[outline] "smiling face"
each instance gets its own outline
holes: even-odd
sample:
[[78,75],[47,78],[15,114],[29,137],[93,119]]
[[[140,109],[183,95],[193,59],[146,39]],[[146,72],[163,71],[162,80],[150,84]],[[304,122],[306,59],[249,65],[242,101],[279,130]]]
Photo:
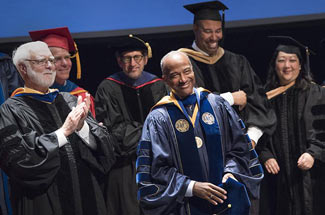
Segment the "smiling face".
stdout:
[[56,61],[55,65],[56,69],[56,76],[55,80],[57,84],[63,85],[68,78],[69,80],[70,70],[71,72],[72,63],[70,57],[70,53],[65,49],[58,47],[50,47],[50,49]]
[[117,60],[119,65],[123,71],[128,77],[136,80],[137,79],[140,77],[144,69],[144,67],[147,63],[149,58],[140,51],[128,51],[123,53],[122,54],[121,56],[117,57]]
[[36,52],[38,53],[30,52],[30,56],[28,60],[25,64],[21,64],[19,68],[23,70],[22,74],[24,74],[24,79],[26,87],[28,87],[45,93],[54,82],[56,74],[55,70],[55,66],[53,62],[54,58],[48,48],[45,49],[40,49]]
[[208,20],[199,20],[194,24],[193,29],[195,36],[195,41],[197,45],[201,50],[205,52],[211,56],[216,55],[219,44],[219,42],[222,38],[223,37],[222,28],[222,22],[220,21]]
[[167,84],[168,86],[172,88],[174,93],[181,98],[184,98],[192,94],[195,83],[195,79],[194,74],[191,63],[190,62],[187,56],[184,54],[179,53],[175,52],[175,54],[172,54],[168,56],[164,59],[163,68],[163,75],[162,77]]
[[301,67],[301,65],[299,59],[296,54],[291,54],[280,51],[279,52],[276,59],[275,66],[276,72],[280,82],[280,85],[286,85],[296,80],[300,73]]

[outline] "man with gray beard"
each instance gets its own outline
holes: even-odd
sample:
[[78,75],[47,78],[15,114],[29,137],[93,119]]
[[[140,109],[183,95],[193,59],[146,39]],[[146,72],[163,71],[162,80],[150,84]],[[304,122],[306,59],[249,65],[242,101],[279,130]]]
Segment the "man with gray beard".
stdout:
[[14,215],[75,214],[81,215],[92,214],[107,215],[106,208],[101,188],[101,178],[107,173],[114,161],[112,138],[105,128],[101,126],[88,114],[90,102],[88,94],[84,100],[80,97],[76,98],[68,93],[61,93],[48,87],[53,84],[56,74],[54,65],[55,61],[46,43],[37,41],[24,44],[17,48],[13,55],[13,62],[25,82],[25,86],[16,90],[13,97],[8,99],[0,108],[0,166],[10,178],[11,198]]

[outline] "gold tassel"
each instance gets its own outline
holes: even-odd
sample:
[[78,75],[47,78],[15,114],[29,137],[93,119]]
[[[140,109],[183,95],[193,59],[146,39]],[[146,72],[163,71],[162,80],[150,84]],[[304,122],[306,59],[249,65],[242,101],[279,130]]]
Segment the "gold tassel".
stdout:
[[147,48],[148,56],[148,58],[152,58],[152,51],[151,47],[148,42],[145,42],[141,39],[131,34],[129,34],[129,37],[135,38],[136,39],[143,43]]
[[80,58],[77,46],[77,45],[74,41],[74,44],[76,51],[74,55],[70,57],[72,58],[76,57],[77,73],[77,79],[81,79],[81,67]]

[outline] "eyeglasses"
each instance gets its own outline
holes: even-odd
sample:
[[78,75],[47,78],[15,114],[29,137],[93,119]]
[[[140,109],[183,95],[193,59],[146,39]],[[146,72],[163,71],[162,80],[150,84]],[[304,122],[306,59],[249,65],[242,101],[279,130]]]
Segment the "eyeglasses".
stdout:
[[52,57],[48,58],[45,58],[37,60],[27,59],[24,60],[28,61],[32,62],[32,63],[37,65],[39,66],[43,66],[47,65],[48,62],[53,65],[55,63],[55,59]]
[[125,56],[121,57],[121,60],[124,61],[122,62],[126,64],[131,63],[131,62],[133,58],[135,62],[138,63],[142,60],[144,56],[142,55],[136,55],[134,56]]

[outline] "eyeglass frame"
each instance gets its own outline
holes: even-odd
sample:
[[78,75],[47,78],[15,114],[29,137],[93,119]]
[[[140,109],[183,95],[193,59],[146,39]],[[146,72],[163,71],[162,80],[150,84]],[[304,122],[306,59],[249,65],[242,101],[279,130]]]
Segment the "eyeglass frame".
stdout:
[[36,59],[35,60],[29,59],[24,59],[25,61],[32,62],[39,66],[46,66],[48,63],[49,61],[51,65],[54,65],[56,61],[54,57],[48,57],[50,58]]
[[142,55],[136,55],[132,56],[120,56],[121,61],[126,64],[132,63],[131,62],[133,58],[136,63],[140,63],[142,59],[146,56]]

